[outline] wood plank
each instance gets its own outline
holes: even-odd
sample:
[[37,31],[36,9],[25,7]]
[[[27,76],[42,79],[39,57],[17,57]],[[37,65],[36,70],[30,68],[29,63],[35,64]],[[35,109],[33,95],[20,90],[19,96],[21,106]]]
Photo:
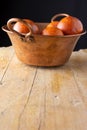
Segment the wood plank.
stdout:
[[[5,109],[2,113],[0,117],[0,123],[2,123],[2,125],[0,127],[1,130],[2,128],[12,130],[10,129],[16,130],[16,129],[20,130],[18,129],[24,130],[26,127],[26,130],[30,129],[35,130],[36,130],[40,129],[40,125],[42,120],[42,113],[44,113],[44,99],[45,101],[44,96],[44,88],[43,84],[42,86],[40,85],[44,83],[43,77],[39,78],[38,76],[39,76],[37,72],[36,79],[37,80],[34,80],[32,91],[31,92],[29,97],[29,91],[28,93],[28,98],[26,93],[26,95],[22,95],[20,99],[16,100],[17,101],[13,103],[10,107]],[[39,80],[40,78],[40,82],[38,82]],[[29,79],[30,81],[30,76]],[[25,89],[26,91],[26,88]]]
[[[31,88],[34,76],[36,72],[36,68],[32,67],[30,67],[22,63],[17,59],[16,55],[14,55],[13,59],[11,61],[5,74],[3,78],[2,83],[0,89],[0,111],[4,111],[6,109],[17,100],[23,95],[25,95],[29,93],[27,92],[31,90]],[[28,79],[29,77],[29,81]]]
[[[45,122],[45,126],[43,128],[43,124],[41,130],[52,130],[60,128],[61,130],[65,130],[65,129],[69,130],[73,130],[73,129],[77,130],[81,130],[85,129],[86,130],[87,128],[86,124],[87,116],[87,110],[85,106],[77,88],[77,85],[73,78],[73,75],[71,70],[68,70],[68,73],[65,73],[64,70],[66,70],[62,66],[59,70],[58,68],[55,70],[49,70],[46,74],[46,70],[45,73],[45,79],[48,79],[45,81],[47,85],[46,92],[46,105],[45,118],[43,122]],[[48,75],[49,73],[49,77]],[[48,77],[50,78],[47,78]],[[48,80],[49,79],[51,80]]]
[[72,70],[74,79],[75,79],[76,83],[77,84],[79,93],[80,93],[84,103],[86,106],[87,108],[87,49],[82,49],[84,50],[81,50],[77,53],[73,53],[73,57],[72,57],[70,66]]
[[0,50],[0,85],[2,81],[2,79],[6,71],[13,56],[14,52],[14,50],[12,46],[8,47],[1,47]]

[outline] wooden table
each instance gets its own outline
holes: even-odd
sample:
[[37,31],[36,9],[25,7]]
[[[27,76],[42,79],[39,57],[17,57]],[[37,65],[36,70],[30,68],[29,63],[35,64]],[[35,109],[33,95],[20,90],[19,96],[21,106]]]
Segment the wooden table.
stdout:
[[63,66],[59,67],[43,68],[45,67],[35,67],[26,65],[22,63],[17,58],[15,54],[14,50],[12,46],[8,47],[4,47],[0,48],[0,130],[87,130],[87,49],[76,51],[78,52],[73,52],[71,56],[69,61]]

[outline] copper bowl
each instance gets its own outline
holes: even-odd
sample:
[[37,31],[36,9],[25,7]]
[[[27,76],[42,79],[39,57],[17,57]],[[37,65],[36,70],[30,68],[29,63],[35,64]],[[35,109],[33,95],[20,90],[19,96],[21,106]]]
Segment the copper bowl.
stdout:
[[[77,43],[77,42],[82,35],[86,33],[86,31],[85,31],[82,33],[73,35],[55,36],[49,36],[37,35],[32,33],[32,30],[29,26],[30,31],[29,33],[24,35],[17,32],[13,30],[12,25],[13,27],[14,22],[15,22],[19,19],[15,18],[11,18],[13,19],[8,20],[7,25],[2,26],[2,30],[4,30],[8,35],[14,48],[16,54],[19,60],[26,64],[30,65],[39,66],[57,66],[64,65],[69,59],[71,55],[73,50],[75,47]],[[48,23],[35,23],[39,26],[40,30],[43,30],[44,28]],[[64,14],[60,14],[61,17]]]

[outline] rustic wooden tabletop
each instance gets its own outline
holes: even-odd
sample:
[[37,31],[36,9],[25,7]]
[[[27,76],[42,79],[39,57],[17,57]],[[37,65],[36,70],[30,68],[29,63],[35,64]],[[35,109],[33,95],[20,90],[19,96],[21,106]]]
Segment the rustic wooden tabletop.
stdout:
[[87,130],[87,49],[77,51],[72,53],[72,54],[69,60],[64,66],[58,67],[44,68],[46,67],[36,67],[23,64],[22,62],[18,60],[15,54],[14,50],[12,46],[8,47],[4,47],[0,48],[0,130]]

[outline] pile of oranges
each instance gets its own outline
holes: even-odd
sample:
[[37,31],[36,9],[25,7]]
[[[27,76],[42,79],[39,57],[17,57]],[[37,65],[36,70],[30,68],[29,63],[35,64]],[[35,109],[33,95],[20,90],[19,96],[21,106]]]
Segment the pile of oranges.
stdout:
[[[68,16],[65,16],[59,20],[52,20],[42,31],[41,33],[40,30],[37,24],[33,21],[29,19],[23,19],[23,21],[30,25],[32,29],[33,33],[33,34],[37,34],[46,35],[52,36],[56,35],[54,36],[61,35],[59,36],[68,35],[78,34],[83,32],[83,25],[81,21],[77,18],[70,15],[66,15]],[[20,33],[24,33],[25,34],[29,32],[30,31],[28,27],[23,23],[22,23],[19,21],[15,23],[13,27],[13,29]]]

